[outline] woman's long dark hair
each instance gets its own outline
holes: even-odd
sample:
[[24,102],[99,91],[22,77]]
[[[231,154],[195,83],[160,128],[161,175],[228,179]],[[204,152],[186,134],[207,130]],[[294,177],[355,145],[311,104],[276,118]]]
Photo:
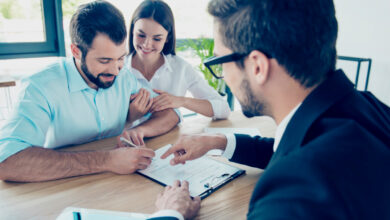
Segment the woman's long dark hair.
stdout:
[[162,51],[162,53],[166,55],[169,54],[175,55],[175,44],[176,40],[175,31],[174,19],[173,14],[170,7],[164,2],[160,0],[145,0],[138,6],[134,13],[130,24],[129,39],[129,51],[131,55],[135,50],[133,43],[133,34],[134,26],[135,22],[141,19],[152,19],[158,23],[166,29],[168,33],[167,40]]

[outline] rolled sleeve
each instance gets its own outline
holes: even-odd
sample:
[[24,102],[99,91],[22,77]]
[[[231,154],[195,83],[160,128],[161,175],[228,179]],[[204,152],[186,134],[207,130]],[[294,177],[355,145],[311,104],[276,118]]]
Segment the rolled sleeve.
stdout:
[[0,130],[0,160],[3,161],[12,155],[30,146],[43,146],[45,142],[45,138],[50,122],[50,111],[46,99],[37,88],[30,83],[27,83],[25,89],[21,94],[19,103],[16,107],[11,117]]
[[183,121],[183,117],[179,109],[173,109],[177,115],[179,119],[179,120],[178,124],[182,122]]
[[212,88],[200,75],[200,74],[192,68],[187,68],[188,73],[186,79],[189,86],[188,90],[192,93],[193,97],[199,99],[208,100],[212,107],[214,115],[212,119],[226,119],[230,113],[230,109],[227,101],[223,99],[223,97],[219,95],[217,91]]
[[231,112],[228,104],[225,100],[221,99],[212,99],[207,101],[211,102],[210,103],[212,107],[214,114],[213,119],[225,119],[229,117],[230,113]]
[[31,146],[31,144],[24,142],[21,140],[5,138],[5,139],[0,140],[0,163],[7,159],[9,157]]

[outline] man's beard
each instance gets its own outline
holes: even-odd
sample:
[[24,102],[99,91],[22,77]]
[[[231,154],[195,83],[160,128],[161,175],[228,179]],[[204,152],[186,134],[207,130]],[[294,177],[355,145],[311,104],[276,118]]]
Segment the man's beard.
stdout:
[[247,117],[261,116],[265,115],[265,102],[261,103],[255,96],[250,88],[249,82],[247,79],[243,79],[243,80],[240,86],[242,91],[244,91],[244,100],[240,101],[239,99],[239,101],[241,105],[243,114]]
[[[81,68],[84,73],[88,79],[90,81],[95,84],[98,88],[106,89],[112,86],[116,79],[116,76],[112,75],[114,74],[106,73],[99,73],[96,78],[89,70],[86,64],[85,57],[82,57],[81,62]],[[100,78],[100,76],[106,76],[111,77],[109,76],[114,76],[114,78],[112,81],[108,82],[103,82]]]

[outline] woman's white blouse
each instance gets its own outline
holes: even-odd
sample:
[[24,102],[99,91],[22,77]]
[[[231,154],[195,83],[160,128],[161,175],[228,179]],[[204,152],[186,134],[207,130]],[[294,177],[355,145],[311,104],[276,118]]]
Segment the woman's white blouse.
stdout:
[[211,103],[214,114],[213,119],[224,119],[228,117],[230,113],[230,109],[227,102],[210,86],[207,83],[195,69],[187,62],[182,58],[175,55],[163,55],[164,59],[164,63],[155,73],[151,80],[149,81],[136,69],[132,67],[132,55],[130,55],[127,60],[126,64],[132,74],[134,74],[138,80],[144,87],[148,88],[161,90],[176,96],[185,96],[187,90],[191,93],[194,98],[207,100]]

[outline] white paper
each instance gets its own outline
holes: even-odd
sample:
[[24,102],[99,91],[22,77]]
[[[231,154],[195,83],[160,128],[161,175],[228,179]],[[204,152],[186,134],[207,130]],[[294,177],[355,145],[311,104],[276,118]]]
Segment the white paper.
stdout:
[[57,218],[57,220],[74,220],[73,213],[76,212],[80,213],[81,219],[84,220],[108,220],[106,219],[115,220],[143,220],[147,218],[148,218],[149,214],[138,213],[126,212],[111,211],[105,210],[90,209],[71,207],[67,207]]
[[165,159],[160,159],[160,157],[164,152],[171,147],[171,145],[167,145],[155,151],[156,155],[153,159],[151,165],[147,169],[138,171],[139,172],[167,185],[172,185],[175,180],[185,180],[189,182],[189,190],[191,196],[197,196],[209,189],[225,181],[232,175],[239,171],[240,169],[218,161],[216,161],[206,156],[191,161],[187,161],[184,165],[180,164],[174,166],[170,165],[170,160],[174,157],[171,155]]

